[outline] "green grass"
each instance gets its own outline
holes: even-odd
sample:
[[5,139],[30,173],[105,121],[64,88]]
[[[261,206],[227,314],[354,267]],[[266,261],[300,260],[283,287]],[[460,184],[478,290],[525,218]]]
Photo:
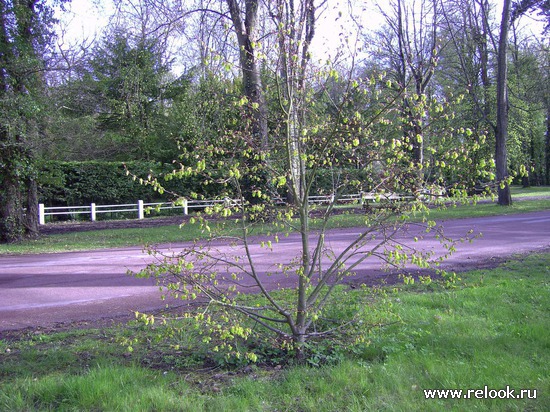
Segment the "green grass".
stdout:
[[442,210],[431,210],[429,217],[431,219],[443,220],[452,219],[456,219],[472,217],[499,216],[512,214],[525,213],[546,210],[550,210],[550,199],[539,199],[535,200],[525,200],[513,202],[512,206],[504,207],[494,203],[481,203],[452,207]]
[[201,231],[197,224],[190,224],[181,229],[176,225],[145,228],[112,229],[70,233],[45,236],[35,240],[29,240],[14,244],[0,244],[0,254],[7,253],[44,253],[70,251],[133,246],[139,246],[147,244],[168,243],[190,241],[202,235]]
[[536,186],[532,186],[525,188],[521,186],[511,186],[512,197],[527,197],[546,196],[550,196],[550,186],[542,186],[538,187]]
[[[139,228],[89,231],[45,236],[35,240],[30,240],[15,244],[0,244],[0,254],[46,253],[132,246],[142,246],[146,244],[163,244],[189,241],[205,236],[198,224],[187,224],[182,228],[176,225],[148,228]],[[517,201],[510,207],[501,207],[494,203],[481,203],[451,207],[444,210],[432,210],[428,218],[440,220],[513,214],[550,209],[550,199],[534,199]],[[359,227],[365,225],[365,217],[361,214],[350,214],[337,215],[331,219],[329,226],[335,228]],[[529,188],[513,187],[513,197],[522,197],[550,196],[550,188],[544,187]],[[227,225],[227,231],[236,230],[236,224],[230,221]],[[264,230],[273,230],[269,226]],[[256,233],[261,233],[261,227]]]
[[[68,411],[85,410],[156,411],[377,411],[381,410],[400,411],[460,411],[469,410],[492,411],[547,411],[550,403],[550,253],[511,262],[495,270],[482,270],[460,275],[463,281],[453,289],[420,285],[404,286],[400,292],[381,295],[367,303],[393,320],[398,316],[402,322],[365,329],[366,342],[351,345],[341,362],[316,368],[301,366],[279,368],[255,366],[246,370],[203,369],[204,365],[192,363],[193,354],[208,352],[194,330],[180,331],[187,345],[196,345],[187,353],[153,339],[164,330],[160,324],[152,328],[134,324],[98,330],[76,330],[58,333],[29,333],[16,340],[0,339],[0,411]],[[482,389],[486,387],[497,390],[507,388],[537,390],[537,399],[467,399],[453,400],[425,399],[423,389]],[[120,337],[137,338],[140,342],[129,354]],[[350,290],[358,300],[364,291]]]

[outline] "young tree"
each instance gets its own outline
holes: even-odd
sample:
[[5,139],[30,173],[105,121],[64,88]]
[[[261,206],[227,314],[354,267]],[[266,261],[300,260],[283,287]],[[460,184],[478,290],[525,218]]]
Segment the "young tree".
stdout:
[[[412,144],[408,137],[394,132],[405,119],[397,98],[383,92],[388,79],[383,76],[352,77],[353,69],[340,73],[333,67],[315,67],[311,65],[310,45],[315,32],[315,24],[322,2],[281,0],[269,3],[267,10],[272,20],[271,32],[276,36],[277,49],[272,58],[260,53],[261,43],[253,28],[261,2],[247,1],[243,11],[235,1],[229,4],[241,46],[243,82],[260,60],[270,81],[265,83],[276,100],[269,104],[269,140],[258,142],[257,118],[253,111],[259,109],[260,101],[251,99],[245,88],[242,97],[233,103],[241,109],[241,119],[234,129],[221,131],[216,140],[182,154],[179,166],[166,179],[200,175],[206,183],[223,184],[226,189],[218,202],[196,218],[209,237],[172,256],[150,251],[159,259],[137,275],[155,277],[166,292],[183,299],[207,298],[210,307],[218,307],[224,314],[217,320],[203,312],[195,317],[207,323],[204,333],[211,333],[228,348],[232,339],[249,336],[253,330],[244,323],[235,323],[235,313],[243,315],[277,335],[279,343],[301,358],[306,356],[308,343],[352,327],[355,314],[341,322],[331,320],[329,314],[347,303],[334,300],[333,291],[366,259],[377,259],[390,267],[413,263],[425,267],[439,259],[402,244],[396,236],[412,214],[427,209],[421,200],[427,196],[438,199],[440,194],[424,190],[426,182],[421,171],[425,164],[411,160]],[[432,100],[421,103],[434,119],[439,116],[438,134],[449,137],[427,147],[431,162],[430,180],[444,185],[452,178],[452,193],[463,194],[462,176],[475,170],[468,148],[450,145],[451,137],[463,140],[470,130],[452,130],[445,126],[445,117],[450,115],[449,102]],[[344,249],[334,249],[328,241],[330,223],[336,205],[343,194],[363,189],[364,185],[349,166],[359,167],[371,176],[370,190],[387,206],[373,211],[365,217],[365,225]],[[288,253],[275,267],[264,268],[256,255],[285,248],[281,237],[295,231],[301,247]],[[339,176],[323,206],[314,206],[308,201],[316,181],[326,169]],[[292,300],[281,298],[268,285],[273,277],[294,289]],[[251,193],[258,201],[251,201],[244,194],[250,190],[250,180],[265,177],[270,186],[255,186]],[[243,291],[260,293],[263,302],[257,306],[249,305]],[[234,216],[240,228],[227,232],[227,221],[218,218]],[[270,227],[270,233],[261,239],[253,235],[256,226]],[[341,93],[329,94],[327,88],[339,81]],[[163,181],[152,178],[147,182],[160,190]],[[291,202],[282,202],[281,194],[294,193]],[[440,239],[452,250],[455,243],[441,235]],[[432,229],[433,223],[419,223],[422,231]],[[396,196],[403,201],[392,205],[390,199]],[[315,231],[311,225],[315,215],[317,219]]]

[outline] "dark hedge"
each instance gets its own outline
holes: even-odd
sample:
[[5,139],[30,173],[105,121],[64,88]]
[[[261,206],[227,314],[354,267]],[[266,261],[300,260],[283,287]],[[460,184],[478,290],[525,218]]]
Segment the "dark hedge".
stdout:
[[126,167],[132,174],[144,179],[150,174],[159,177],[159,181],[168,190],[163,194],[156,192],[151,186],[140,184],[138,178],[135,182],[131,175],[127,176],[123,162],[102,162],[98,161],[82,162],[64,162],[48,161],[41,165],[39,177],[39,201],[47,206],[73,206],[86,205],[93,202],[97,204],[114,204],[135,203],[138,199],[147,202],[174,200],[175,196],[167,192],[174,192],[179,195],[189,197],[193,192],[206,197],[219,195],[222,188],[216,184],[202,185],[202,179],[197,177],[193,178],[175,179],[166,182],[161,175],[172,171],[172,165],[153,162],[138,161],[126,162]]
[[[125,163],[128,170],[133,174],[145,179],[150,174],[157,177],[167,191],[163,194],[159,194],[150,186],[140,184],[138,180],[134,181],[131,176],[126,175],[126,170],[123,163],[94,161],[84,162],[69,162],[47,161],[40,166],[39,181],[39,201],[47,206],[74,206],[87,205],[93,202],[99,205],[104,204],[115,204],[134,203],[138,200],[149,202],[174,200],[175,196],[168,192],[174,192],[181,196],[190,198],[192,193],[208,198],[230,195],[226,193],[228,189],[219,184],[211,182],[204,184],[204,179],[200,177],[176,178],[167,181],[161,176],[173,170],[173,165],[155,162],[135,161]],[[319,170],[313,185],[311,194],[330,194],[335,186],[339,186],[345,174],[346,179],[352,179],[367,184],[368,180],[367,172],[363,170],[354,169],[350,170]],[[357,192],[357,187],[353,186],[344,192]]]

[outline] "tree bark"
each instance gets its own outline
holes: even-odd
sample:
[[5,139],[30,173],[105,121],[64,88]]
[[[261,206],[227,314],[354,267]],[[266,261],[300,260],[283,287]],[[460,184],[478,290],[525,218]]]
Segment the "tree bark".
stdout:
[[242,12],[236,0],[226,0],[228,5],[235,32],[236,33],[240,51],[239,59],[243,76],[243,91],[249,102],[251,110],[251,125],[252,133],[261,150],[267,150],[268,142],[267,109],[261,80],[259,63],[254,49],[257,41],[257,29],[259,0],[245,0],[244,21],[241,16]]
[[278,58],[279,92],[282,97],[281,108],[285,118],[285,131],[288,167],[290,174],[290,185],[286,200],[300,208],[306,203],[305,165],[302,155],[303,151],[301,139],[305,100],[305,77],[309,61],[309,48],[315,33],[315,15],[316,7],[313,0],[305,0],[296,3],[284,1],[276,1],[272,15],[276,24],[279,28],[278,35],[279,59]]
[[3,182],[3,197],[0,209],[0,241],[11,243],[21,241],[24,235],[23,212],[20,198],[21,190],[20,183],[17,177],[10,174],[3,174],[2,178]]
[[[36,118],[22,109],[23,104],[18,99],[29,100],[41,92],[40,87],[43,81],[39,73],[41,68],[40,55],[37,46],[42,30],[36,27],[39,23],[38,12],[48,13],[38,7],[39,0],[27,0],[23,1],[14,1],[10,7],[4,0],[0,2],[0,76],[0,90],[4,110],[10,112],[3,114],[11,117],[17,127],[0,125],[0,144],[2,151],[0,155],[0,162],[3,166],[0,176],[2,183],[0,190],[0,240],[10,242],[20,241],[25,235],[33,237],[38,236],[38,206],[37,185],[34,176],[34,167],[35,157],[33,145],[38,128]],[[22,213],[25,205],[27,209],[26,214]]]
[[546,123],[546,132],[545,153],[545,169],[546,181],[546,185],[550,185],[550,105],[548,108],[547,106]]
[[39,234],[38,225],[39,227],[38,216],[38,192],[37,183],[33,176],[27,180],[26,189],[27,187],[27,194],[26,198],[27,202],[26,206],[25,223],[25,228],[27,237],[32,238],[37,238]]
[[512,204],[510,189],[508,181],[509,176],[508,172],[507,155],[508,117],[507,73],[507,54],[508,34],[510,23],[510,18],[511,0],[505,0],[504,3],[500,31],[498,55],[497,82],[497,120],[495,142],[496,140],[495,151],[496,176],[498,187],[498,204],[504,206],[508,206]]

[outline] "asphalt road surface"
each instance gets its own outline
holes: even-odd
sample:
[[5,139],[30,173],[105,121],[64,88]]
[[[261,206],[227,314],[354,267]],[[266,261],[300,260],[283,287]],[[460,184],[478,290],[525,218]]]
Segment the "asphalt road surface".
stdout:
[[[33,255],[16,255],[0,256],[0,332],[31,327],[48,327],[62,323],[129,317],[135,311],[147,312],[163,308],[167,303],[160,300],[160,291],[152,279],[140,279],[127,275],[127,270],[138,271],[153,259],[139,247]],[[525,214],[454,220],[442,222],[446,236],[453,238],[463,237],[469,230],[483,235],[473,241],[458,244],[456,252],[443,263],[444,268],[458,271],[491,265],[513,255],[550,249],[550,210]],[[260,237],[250,251],[258,264],[258,271],[265,277],[269,287],[291,286],[294,278],[275,273],[278,264],[295,257],[300,247],[300,238],[295,233],[273,245],[273,251],[259,247]],[[404,244],[425,251],[431,251],[437,256],[445,253],[432,234],[414,243],[413,238],[421,233],[419,228],[413,227],[406,233],[399,233],[396,239]],[[370,283],[391,275],[381,270],[381,261],[374,259],[368,259],[355,268],[356,276],[349,281],[360,283]],[[340,251],[361,233],[359,229],[331,230],[326,237],[326,245],[336,251]],[[220,256],[242,255],[242,249],[219,243],[216,248]],[[173,244],[162,248],[166,253],[181,250],[186,244]]]

